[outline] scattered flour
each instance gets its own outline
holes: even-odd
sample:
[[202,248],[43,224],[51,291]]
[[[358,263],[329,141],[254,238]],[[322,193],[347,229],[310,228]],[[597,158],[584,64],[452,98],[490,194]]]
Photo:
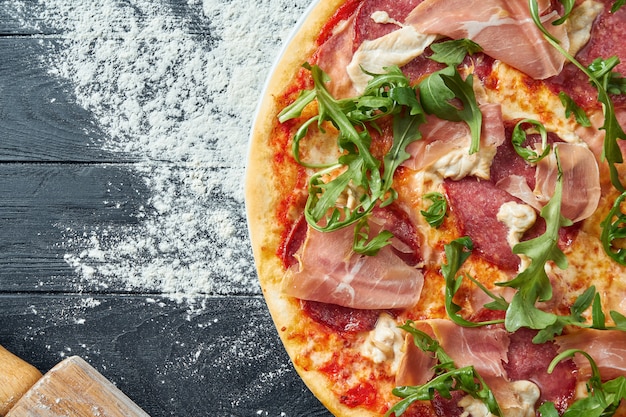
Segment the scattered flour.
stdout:
[[306,7],[308,1],[266,0],[193,0],[177,2],[148,0],[39,0],[42,25],[62,33],[48,40],[50,54],[43,58],[53,75],[69,82],[76,102],[89,111],[107,137],[102,147],[137,162],[129,167],[146,185],[150,195],[136,214],[139,223],[131,226],[107,225],[85,235],[76,225],[66,230],[65,260],[76,272],[82,285],[107,287],[113,284],[148,290],[178,298],[193,298],[198,294],[259,293],[246,229],[243,193],[243,181],[249,129],[262,87],[281,45]]

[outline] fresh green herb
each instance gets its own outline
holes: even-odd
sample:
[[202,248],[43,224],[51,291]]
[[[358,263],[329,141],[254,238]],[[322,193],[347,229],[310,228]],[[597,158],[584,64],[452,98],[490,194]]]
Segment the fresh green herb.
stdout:
[[562,4],[564,9],[562,17],[556,20],[551,24],[555,25],[559,25],[565,23],[565,22],[569,17],[573,9],[575,4],[575,0],[559,0],[561,4]]
[[370,239],[369,235],[370,229],[367,218],[363,218],[358,222],[356,223],[354,235],[353,250],[357,253],[369,256],[374,256],[378,253],[380,249],[388,244],[393,235],[390,231],[384,230],[377,235]]
[[619,61],[616,57],[612,57],[607,60],[599,59],[589,68],[585,67],[563,48],[557,39],[552,36],[542,24],[537,0],[529,0],[530,13],[535,24],[542,32],[545,39],[569,61],[585,73],[598,92],[598,101],[602,104],[604,116],[604,123],[601,129],[605,130],[605,136],[602,157],[608,163],[612,185],[621,192],[626,191],[620,179],[615,165],[623,162],[623,157],[620,149],[617,143],[618,138],[622,140],[626,139],[626,134],[623,130],[618,122],[615,114],[614,105],[609,95],[608,88],[615,87],[611,82],[615,82],[616,77],[612,71]]
[[[482,114],[478,106],[473,89],[473,78],[471,74],[464,81],[455,67],[448,67],[444,69],[433,73],[420,83],[420,99],[425,111],[442,119],[456,122],[463,121],[467,123],[470,129],[472,139],[469,153],[473,154],[479,150],[482,124]],[[455,105],[455,99],[461,102],[460,106]]]
[[448,66],[456,66],[462,63],[462,62],[468,54],[471,55],[482,51],[482,48],[477,44],[469,39],[463,38],[465,39],[451,40],[432,44],[431,49],[434,53],[429,58],[437,62],[445,64]]
[[584,127],[590,127],[591,123],[588,117],[583,109],[579,107],[575,101],[568,95],[562,91],[558,94],[561,102],[565,108],[565,116],[568,118],[574,115],[576,122],[580,125]]
[[626,237],[626,215],[622,211],[622,204],[626,196],[626,191],[617,198],[607,216],[601,224],[602,228],[601,239],[605,252],[617,262],[623,265],[626,265],[626,248],[615,245],[618,242],[623,242]]
[[501,323],[502,320],[475,322],[470,321],[462,317],[459,313],[462,307],[453,301],[455,295],[461,286],[463,278],[466,277],[476,284],[483,291],[494,299],[494,302],[484,306],[494,310],[504,310],[508,307],[508,303],[502,298],[494,295],[485,287],[469,275],[462,275],[458,276],[458,272],[462,265],[471,254],[473,247],[473,243],[469,237],[461,237],[444,246],[447,262],[441,266],[442,274],[445,280],[445,305],[446,311],[451,320],[457,324],[464,327],[477,327],[492,324]]
[[[556,356],[549,366],[548,373],[552,373],[557,364],[578,354],[583,355],[590,363],[592,374],[590,378],[587,382],[587,388],[588,396],[575,401],[562,415],[562,417],[577,417],[581,416],[590,417],[609,417],[614,415],[621,401],[626,398],[626,377],[621,376],[603,383],[598,366],[590,355],[582,350],[572,349],[563,352]],[[547,402],[542,405],[539,410],[543,417],[549,417],[558,416],[558,413],[553,403]]]
[[428,76],[419,84],[420,100],[425,111],[445,120],[458,122],[463,121],[467,123],[470,129],[472,139],[469,153],[473,154],[479,150],[482,124],[482,114],[478,106],[473,89],[473,77],[471,73],[464,81],[458,72],[456,67],[461,63],[467,54],[471,54],[481,50],[480,46],[468,39],[462,39],[434,44],[430,47],[435,53],[430,59],[446,64],[447,67]]
[[[516,153],[529,163],[536,163],[548,155],[550,151],[550,147],[547,142],[547,132],[545,126],[538,121],[531,119],[523,119],[517,123],[512,133],[512,143]],[[527,124],[533,125],[533,130],[540,134],[542,140],[541,147],[543,150],[540,155],[535,151],[522,145],[526,141],[528,132],[522,127]]]
[[393,414],[397,417],[401,416],[413,402],[432,400],[436,391],[444,398],[451,398],[451,391],[462,391],[483,402],[491,413],[496,416],[503,415],[493,393],[472,365],[457,369],[452,359],[445,352],[438,342],[425,333],[414,327],[413,322],[409,321],[399,328],[401,328],[413,335],[414,343],[425,352],[432,352],[439,363],[435,367],[435,376],[425,384],[418,386],[404,386],[395,388],[392,393],[402,399],[387,411],[386,416]]
[[559,229],[564,226],[568,226],[573,223],[561,215],[562,187],[562,172],[560,167],[557,147],[554,152],[557,159],[558,173],[554,193],[551,199],[542,209],[540,215],[546,220],[546,229],[544,233],[536,238],[521,242],[513,247],[513,252],[517,254],[523,254],[532,260],[530,265],[510,281],[497,284],[517,289],[506,314],[505,323],[507,330],[514,331],[522,327],[528,327],[534,329],[543,329],[555,323],[555,316],[536,308],[537,301],[546,301],[552,298],[552,287],[544,267],[548,261],[552,261],[561,269],[567,269],[567,258],[558,246]]
[[597,58],[587,67],[591,74],[599,80],[603,80],[605,90],[610,94],[618,95],[626,93],[626,78],[622,77],[622,75],[612,70],[621,62],[615,55],[607,59]]
[[422,199],[427,199],[431,201],[432,204],[429,206],[427,210],[421,210],[420,212],[424,217],[431,227],[437,228],[441,226],[446,216],[447,212],[447,200],[441,193],[437,192],[431,192],[424,195]]
[[[305,205],[305,218],[312,227],[320,231],[331,231],[354,224],[368,217],[375,206],[389,204],[398,196],[392,188],[394,173],[399,165],[410,156],[405,150],[408,144],[421,138],[418,128],[425,118],[415,91],[406,77],[397,67],[386,68],[386,73],[373,75],[362,96],[340,100],[334,99],[325,86],[330,81],[328,75],[315,65],[304,64],[311,73],[315,88],[302,92],[296,100],[279,114],[279,121],[283,122],[301,116],[303,109],[313,101],[317,101],[318,113],[304,122],[297,131],[293,139],[293,149],[294,159],[305,167],[316,169],[309,180],[307,201]],[[300,142],[305,139],[310,126],[316,123],[320,130],[324,131],[324,122],[330,122],[338,131],[337,146],[341,155],[337,161],[317,164],[303,161],[300,152]],[[370,153],[371,138],[368,128],[379,130],[376,121],[385,116],[393,116],[393,145],[381,162]],[[362,253],[373,254],[388,242],[388,232],[381,237],[370,237],[362,222],[355,232],[355,247]]]
[[611,9],[611,13],[615,13],[616,12],[625,4],[626,4],[626,0],[618,0],[614,2]]

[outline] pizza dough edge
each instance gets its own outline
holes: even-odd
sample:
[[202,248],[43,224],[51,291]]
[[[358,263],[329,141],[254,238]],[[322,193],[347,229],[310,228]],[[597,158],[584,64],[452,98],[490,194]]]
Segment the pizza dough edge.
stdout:
[[312,392],[333,415],[340,417],[363,417],[376,415],[370,411],[344,406],[332,391],[325,376],[313,370],[302,369],[294,360],[305,347],[303,342],[289,337],[290,329],[299,326],[302,312],[297,301],[282,294],[281,285],[283,274],[283,266],[275,254],[281,239],[279,227],[275,225],[274,213],[280,200],[283,196],[282,191],[272,188],[274,172],[272,163],[273,151],[268,145],[277,115],[281,109],[276,98],[290,83],[303,63],[310,58],[317,47],[316,41],[323,27],[346,0],[319,0],[311,9],[295,32],[276,63],[265,87],[251,133],[245,177],[245,204],[249,233],[259,281],[269,311],[284,347],[290,358],[295,369],[303,381]]

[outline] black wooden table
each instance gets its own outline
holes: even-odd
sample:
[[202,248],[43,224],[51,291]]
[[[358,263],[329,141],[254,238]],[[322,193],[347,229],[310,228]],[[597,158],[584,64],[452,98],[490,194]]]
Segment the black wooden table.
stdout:
[[[81,264],[81,258],[91,256],[90,236],[103,240],[124,230],[131,234],[146,221],[155,221],[155,189],[150,183],[150,169],[138,169],[145,166],[157,169],[160,163],[183,170],[189,161],[123,152],[122,146],[106,146],[112,135],[102,117],[77,98],[76,80],[50,71],[60,53],[73,42],[72,19],[85,17],[79,9],[60,18],[46,4],[53,3],[66,11],[77,5],[92,4],[97,16],[99,4],[130,7],[135,23],[143,18],[140,1],[67,0],[63,1],[0,0],[0,344],[45,372],[68,355],[80,355],[153,416],[328,416],[327,412],[300,381],[283,350],[259,290],[254,282],[251,253],[247,246],[244,208],[240,196],[231,197],[218,189],[196,206],[210,210],[226,207],[237,228],[234,234],[242,243],[233,259],[248,265],[237,270],[245,279],[190,296],[165,292],[162,287],[134,285],[110,272],[105,278]],[[181,22],[180,30],[210,54],[234,39],[224,29],[234,16],[201,13],[209,6],[232,4],[218,0],[155,0],[159,13]],[[268,0],[255,5],[281,11],[282,19],[254,27],[260,39],[266,39],[264,62],[243,62],[236,65],[254,64],[268,72],[281,43],[306,6],[306,1],[291,2]],[[226,163],[212,167],[204,180],[211,182],[225,175],[244,177],[244,162],[232,167]],[[235,142],[244,149],[252,114],[243,115]],[[206,248],[206,259],[218,259],[224,246],[219,238],[209,239],[216,248]],[[232,113],[232,109],[221,109],[217,98],[205,97],[215,113]],[[256,101],[262,88],[258,78],[245,99]],[[143,256],[163,259],[163,249],[158,245]],[[103,250],[100,268],[120,259],[109,260]],[[55,19],[67,18],[67,25],[53,25]],[[233,279],[227,276],[213,276],[210,280]],[[208,77],[220,68],[206,68]],[[206,126],[209,138],[212,127]]]

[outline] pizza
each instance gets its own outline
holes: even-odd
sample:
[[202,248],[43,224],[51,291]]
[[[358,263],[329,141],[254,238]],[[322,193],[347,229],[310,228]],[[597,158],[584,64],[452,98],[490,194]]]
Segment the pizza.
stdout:
[[246,177],[246,206],[250,236],[261,288],[282,343],[302,380],[334,415],[345,416],[626,416],[626,309],[626,169],[623,164],[626,117],[626,11],[621,1],[469,0],[326,0],[314,3],[287,44],[267,82],[252,131]]

